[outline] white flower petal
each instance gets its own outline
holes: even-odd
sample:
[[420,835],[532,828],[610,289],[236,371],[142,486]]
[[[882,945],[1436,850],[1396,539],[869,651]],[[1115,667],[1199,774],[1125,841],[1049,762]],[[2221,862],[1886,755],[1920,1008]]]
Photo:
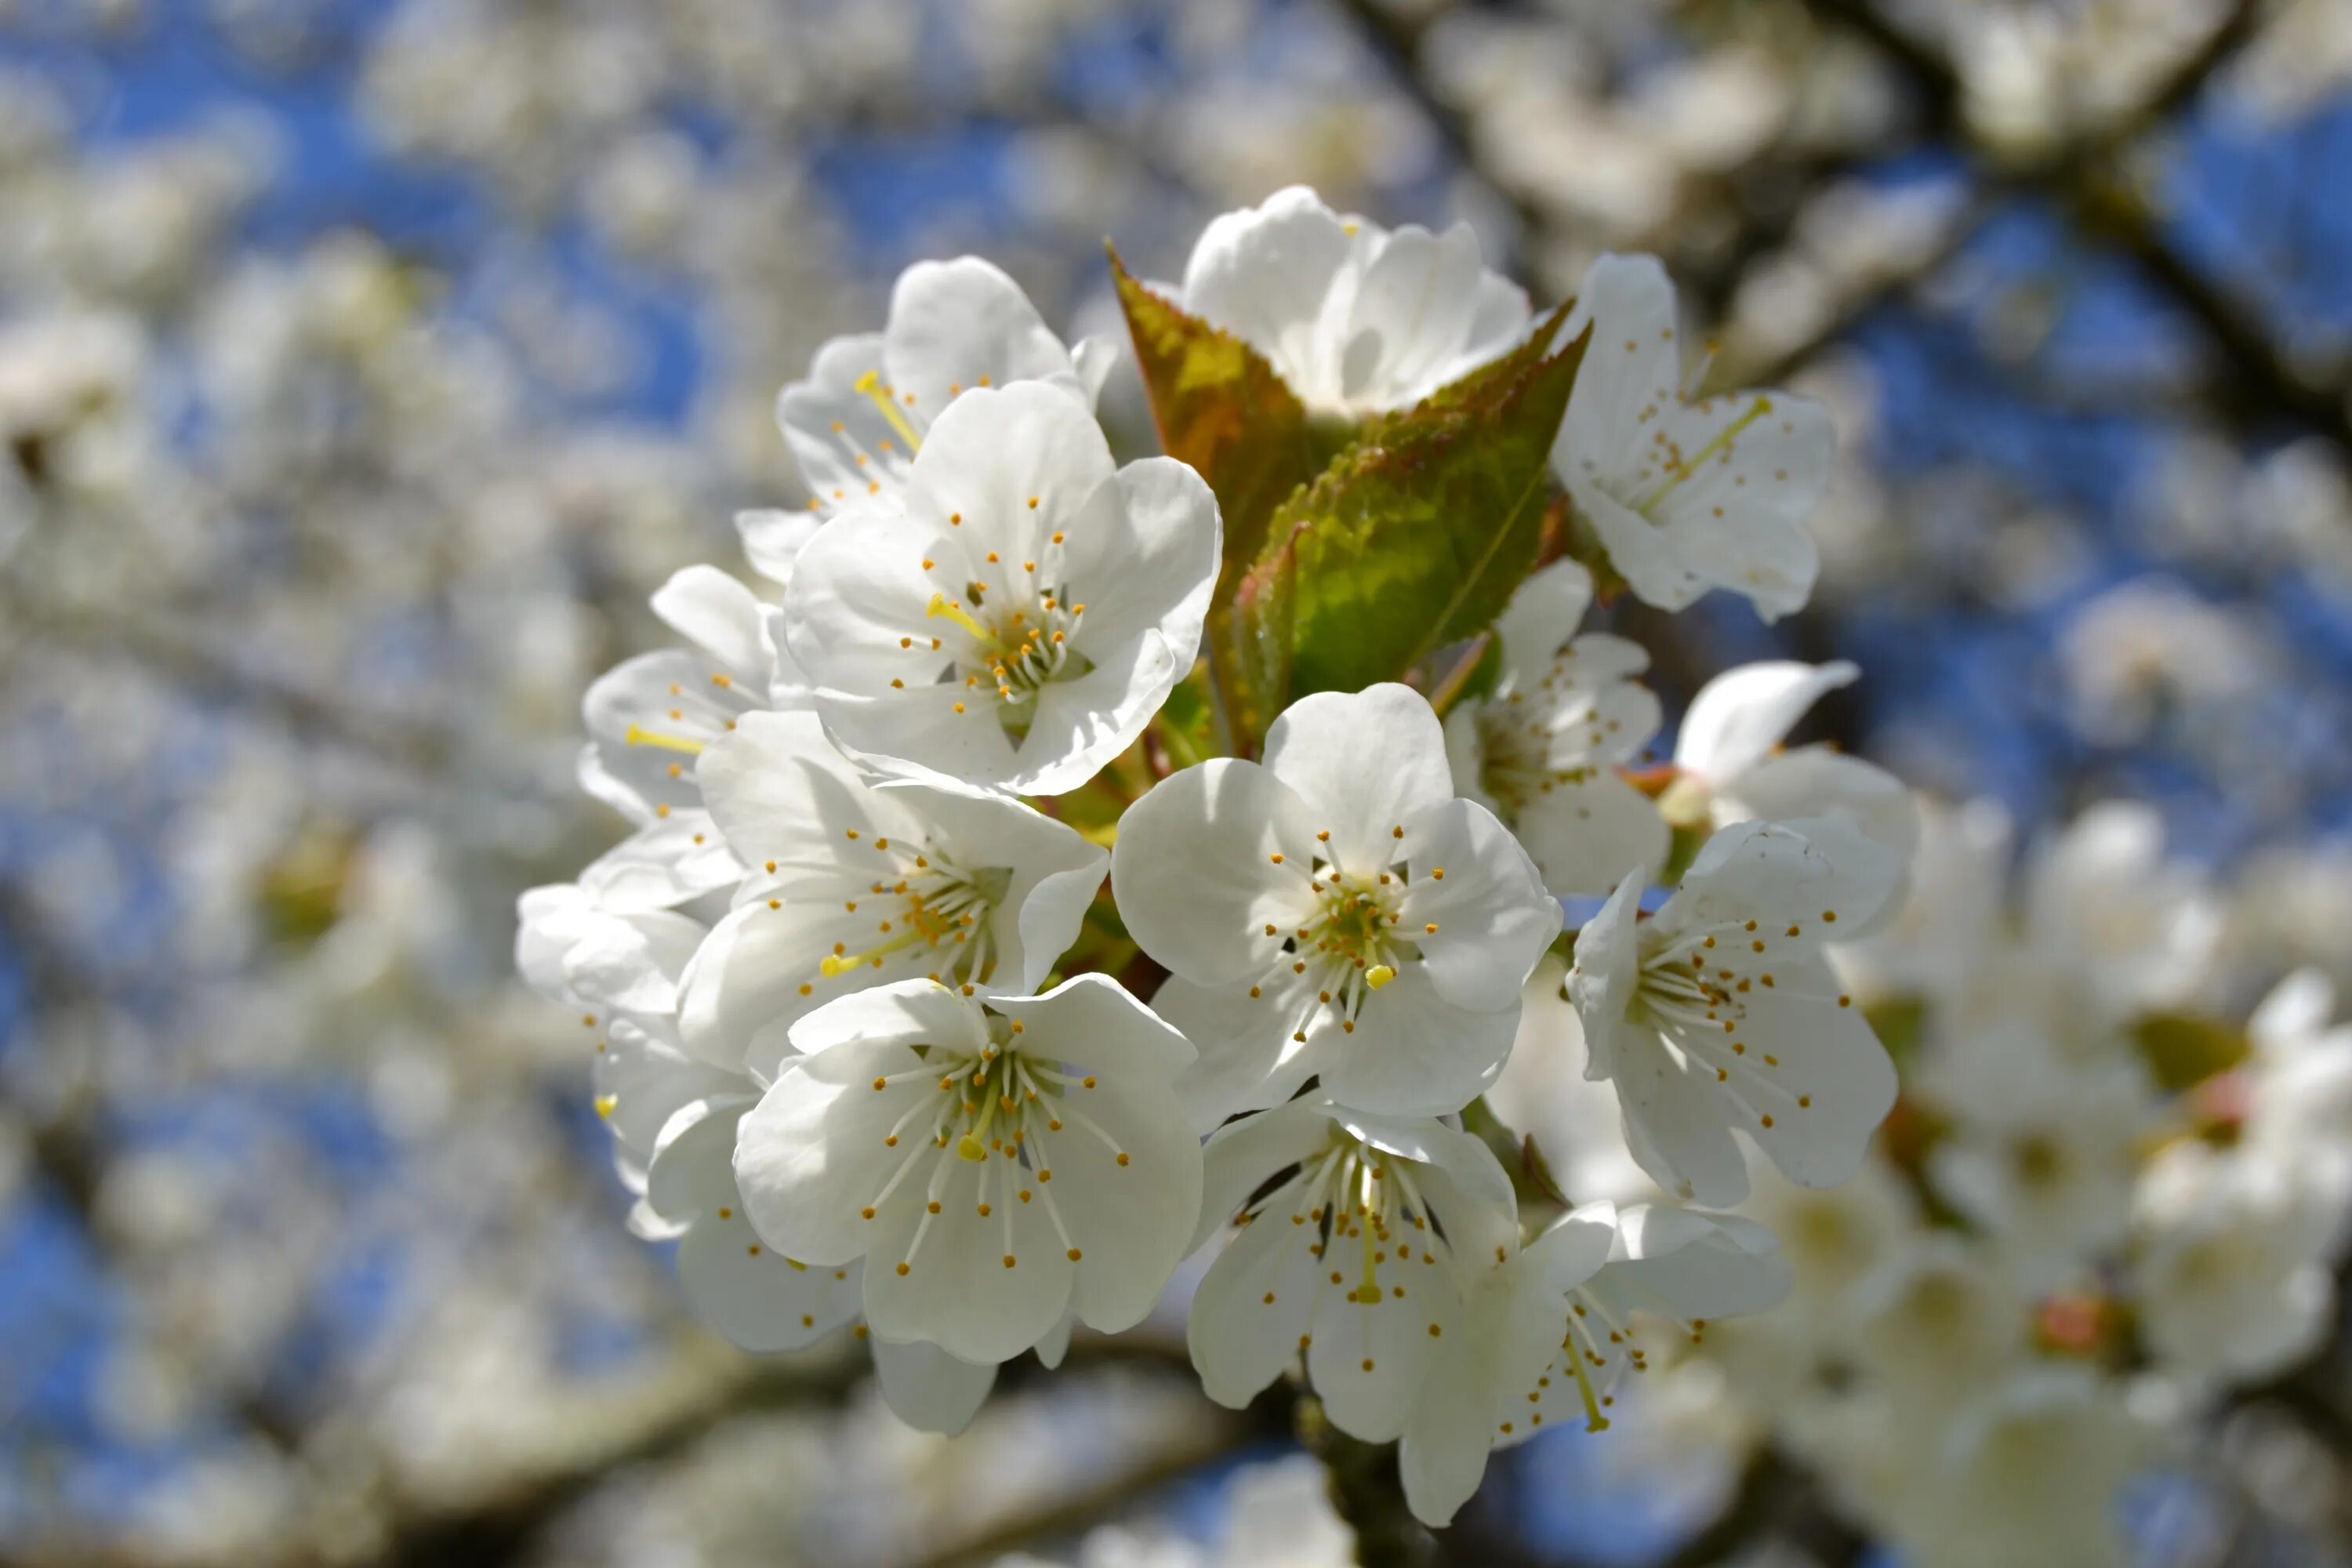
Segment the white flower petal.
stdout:
[[1132,1327],[1150,1310],[1189,1248],[1201,1205],[1202,1158],[1200,1144],[1179,1112],[1171,1091],[1148,1079],[1136,1084],[1106,1070],[1096,1089],[1071,1088],[1065,1098],[1064,1127],[1046,1146],[1032,1124],[1031,1157],[1051,1162],[1055,1181],[1035,1185],[1036,1207],[1049,1203],[1068,1230],[1069,1245],[1080,1251],[1070,1302],[1080,1320],[1098,1331],[1116,1332]]
[[917,1429],[952,1436],[964,1431],[994,1385],[996,1363],[977,1364],[959,1360],[935,1345],[917,1342],[896,1343],[874,1338],[869,1339],[882,1396],[899,1419]]
[[1193,1249],[1202,1245],[1234,1218],[1244,1204],[1267,1180],[1323,1150],[1328,1141],[1331,1121],[1327,1101],[1312,1100],[1293,1102],[1232,1122],[1219,1130],[1203,1147],[1204,1182],[1202,1205]]
[[1423,696],[1399,683],[1381,683],[1356,693],[1328,692],[1310,695],[1291,705],[1270,727],[1265,746],[1265,767],[1305,802],[1311,829],[1329,831],[1332,858],[1353,875],[1370,876],[1389,864],[1393,849],[1392,829],[1454,796],[1442,726]]
[[1593,584],[1590,572],[1580,563],[1565,557],[1531,574],[1516,591],[1493,628],[1501,644],[1506,675],[1522,688],[1533,686],[1547,673],[1555,657],[1570,642],[1593,599]]
[[698,1319],[743,1350],[761,1353],[804,1350],[856,1318],[859,1309],[859,1275],[856,1266],[820,1267],[792,1261],[761,1243],[740,1213],[729,1220],[709,1217],[691,1227],[680,1240],[676,1260],[682,1290]]
[[[1309,1329],[1314,1340],[1307,1353],[1310,1375],[1328,1418],[1340,1429],[1368,1442],[1388,1442],[1402,1435],[1444,1336],[1461,1332],[1462,1295],[1451,1271],[1444,1267],[1396,1268],[1382,1271],[1378,1302],[1358,1300],[1349,1291],[1348,1257],[1336,1247],[1319,1261],[1328,1265]],[[1341,1273],[1343,1284],[1329,1279],[1332,1272]]]
[[1024,996],[1035,989],[1075,940],[1109,868],[1109,854],[1066,826],[1001,794],[907,781],[890,781],[876,787],[878,796],[908,805],[930,840],[944,848],[961,868],[1008,868],[1012,876],[992,915],[998,957],[988,980]]
[[[1486,809],[1458,797],[1411,818],[1403,844],[1412,875],[1397,912],[1423,954],[1420,965],[1443,998],[1461,1008],[1516,1011],[1519,986],[1561,928],[1561,914],[1535,864],[1509,832]],[[1442,868],[1448,874],[1441,880],[1430,874]],[[1384,991],[1365,1006],[1369,1014]]]
[[1491,1012],[1470,1012],[1446,999],[1431,980],[1426,963],[1412,963],[1397,972],[1396,978],[1364,1001],[1351,1036],[1328,1026],[1319,1030],[1312,1051],[1326,1089],[1344,1104],[1380,1113],[1437,1115],[1456,1111],[1495,1080],[1515,1038],[1518,1012],[1517,981],[1511,984],[1504,1008]]
[[791,1031],[793,1049],[809,1057],[861,1043],[884,1042],[905,1046],[933,1045],[965,1053],[980,1051],[989,1039],[981,1010],[950,987],[919,977],[866,989],[840,998],[803,1017]]
[[1682,1320],[1712,1320],[1769,1310],[1788,1296],[1791,1273],[1771,1233],[1755,1222],[1733,1215],[1701,1214],[1663,1205],[1629,1206],[1620,1214],[1610,1276],[1633,1282],[1632,1300],[1662,1302]]
[[[877,1215],[863,1296],[873,1332],[888,1340],[923,1339],[968,1362],[1002,1362],[1026,1351],[1054,1329],[1070,1302],[1075,1268],[1041,1204],[1017,1199],[1030,1174],[1009,1154],[969,1162],[942,1150],[928,1189],[909,1183]],[[927,1200],[940,1203],[939,1214],[926,1213]]]
[[1341,338],[1342,395],[1352,403],[1372,400],[1409,405],[1423,387],[1442,383],[1468,338],[1480,300],[1477,286],[1483,270],[1476,237],[1466,225],[1457,224],[1440,236],[1413,225],[1402,227],[1388,236],[1362,272]]
[[1817,666],[1792,661],[1763,661],[1738,667],[1714,678],[1695,697],[1678,732],[1674,759],[1677,766],[1716,784],[1727,786],[1768,758],[1810,709],[1828,692],[1849,685],[1860,676],[1858,667],[1842,659]]
[[1748,818],[1785,821],[1826,816],[1843,818],[1906,867],[1917,847],[1920,831],[1918,813],[1907,786],[1891,773],[1869,762],[1823,747],[1810,746],[1769,757],[1740,775],[1734,789],[1717,795],[1715,807],[1717,823]]
[[1017,1045],[1025,1057],[1073,1063],[1084,1070],[1115,1078],[1121,1086],[1141,1084],[1166,1087],[1196,1058],[1192,1043],[1105,973],[1081,973],[1044,994],[989,994],[982,997],[990,1009],[1022,1025]]
[[[814,1264],[843,1264],[865,1253],[875,1238],[876,1223],[864,1218],[905,1159],[938,1152],[928,1137],[931,1121],[919,1111],[892,1146],[887,1141],[908,1112],[937,1094],[913,1051],[895,1043],[850,1043],[817,1055],[793,1058],[739,1127],[735,1162],[737,1184],[761,1238],[787,1255]],[[907,1076],[879,1092],[872,1082],[895,1075]]]
[[1244,1408],[1301,1352],[1303,1336],[1316,1311],[1318,1290],[1325,1289],[1320,1261],[1308,1248],[1317,1238],[1311,1223],[1292,1224],[1291,1216],[1302,1182],[1269,1196],[1265,1216],[1242,1229],[1208,1268],[1194,1294],[1187,1334],[1192,1363],[1210,1398],[1231,1408]]
[[1035,379],[1057,381],[1066,395],[1078,391],[1070,354],[1016,283],[996,266],[977,257],[966,256],[945,261],[919,261],[902,271],[894,288],[883,347],[888,375],[887,395],[908,416],[933,422],[965,390]]
[[737,1087],[683,1104],[664,1125],[656,1140],[649,1167],[646,1201],[656,1214],[671,1220],[688,1220],[740,1205],[732,1165],[738,1121],[759,1098],[744,1079]]
[[852,830],[869,837],[908,833],[916,826],[909,814],[887,797],[877,795],[829,742],[814,714],[753,712],[743,715],[731,731],[713,741],[698,759],[697,776],[709,809],[730,845],[754,866],[772,859],[790,864],[835,852],[834,840]]
[[1316,1058],[1289,1037],[1300,1022],[1319,1014],[1313,978],[1294,973],[1287,963],[1277,965],[1256,983],[1205,987],[1171,974],[1152,998],[1154,1010],[1194,1044],[1199,1058],[1178,1078],[1175,1085],[1189,1124],[1201,1132],[1213,1131],[1231,1115],[1280,1105],[1292,1097],[1316,1068]]
[[1625,1017],[1638,983],[1640,960],[1637,931],[1642,890],[1646,884],[1645,873],[1639,869],[1629,871],[1601,908],[1578,932],[1568,987],[1585,1029],[1590,1055],[1586,1077],[1596,1079],[1611,1077],[1615,1066],[1613,1032]]
[[1276,193],[1256,208],[1223,214],[1212,220],[1196,241],[1186,268],[1181,292],[1182,308],[1227,330],[1270,357],[1279,358],[1286,333],[1319,317],[1334,279],[1354,252],[1354,243],[1341,219],[1307,187],[1291,186]]
[[651,609],[669,626],[736,679],[763,689],[772,669],[775,651],[768,640],[763,606],[748,588],[715,567],[698,564],[679,569],[650,597]]
[[737,511],[734,521],[748,560],[755,572],[779,584],[788,584],[798,555],[824,521],[822,512],[814,508],[798,510],[749,509]]
[[599,905],[619,915],[670,909],[740,881],[745,871],[707,811],[678,810],[641,828],[582,869],[579,885]]
[[1588,1041],[1608,1029],[1621,1037],[1611,1049],[1615,1067],[1609,1076],[1618,1090],[1628,1149],[1641,1168],[1665,1191],[1685,1200],[1717,1208],[1742,1202],[1749,1191],[1746,1164],[1732,1136],[1714,1070],[1673,1054],[1652,1030],[1586,1017]]
[[643,827],[676,810],[700,805],[692,779],[693,752],[719,737],[746,703],[734,693],[735,674],[702,656],[670,648],[633,658],[595,679],[583,698],[582,712],[592,743],[581,769],[583,787]]
[[1593,334],[1573,389],[1557,454],[1563,476],[1572,476],[1583,458],[1612,463],[1649,447],[1656,417],[1679,404],[1682,366],[1676,331],[1675,289],[1662,264],[1654,256],[1603,254],[1589,266],[1562,336],[1570,342],[1590,328]]
[[1670,845],[1670,833],[1654,801],[1610,769],[1601,769],[1580,782],[1562,785],[1520,811],[1513,831],[1540,872],[1547,891],[1559,898],[1603,896],[1630,873],[1646,881],[1661,867]]
[[1776,917],[1775,924],[1796,921],[1815,944],[1832,933],[1830,928],[1852,929],[1871,920],[1884,909],[1903,872],[1903,861],[1853,824],[1836,817],[1817,817],[1784,823],[1746,822],[1724,828],[1710,838],[1684,876],[1682,886],[1658,917],[1668,926],[1683,927],[1712,921]]
[[[1135,940],[1161,964],[1198,984],[1217,986],[1255,975],[1275,964],[1286,934],[1314,912],[1315,898],[1307,882],[1317,843],[1306,805],[1266,768],[1234,759],[1215,759],[1163,779],[1124,814],[1113,851],[1111,877],[1115,900]],[[1214,1049],[1208,1041],[1195,1040],[1206,1054]]]

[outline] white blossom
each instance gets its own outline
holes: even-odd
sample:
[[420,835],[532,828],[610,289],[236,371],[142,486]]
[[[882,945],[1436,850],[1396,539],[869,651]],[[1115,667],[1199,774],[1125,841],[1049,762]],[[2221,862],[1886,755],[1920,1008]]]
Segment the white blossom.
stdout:
[[2084,1027],[2111,1026],[2142,1014],[2186,1004],[2208,984],[2221,931],[2221,910],[2193,868],[2165,860],[2163,822],[2152,806],[2114,800],[2095,805],[2037,846],[2025,872],[2023,949],[2066,989],[2073,1020]]
[[1822,743],[1785,749],[1784,741],[1807,710],[1825,694],[1854,681],[1858,667],[1842,660],[1813,666],[1793,661],[1764,661],[1738,667],[1711,679],[1694,698],[1679,729],[1673,758],[1676,776],[1663,804],[1669,817],[1690,817],[1719,828],[1742,820],[1836,816],[1844,818],[1906,864],[1919,845],[1918,817],[1908,790],[1886,770]]
[[1661,1320],[1695,1342],[1702,1338],[1709,1320],[1769,1310],[1788,1294],[1789,1276],[1770,1233],[1746,1219],[1661,1206],[1618,1207],[1604,1202],[1583,1205],[1562,1216],[1524,1249],[1475,1274],[1468,1285],[1463,1331],[1444,1344],[1402,1434],[1400,1460],[1406,1497],[1415,1515],[1432,1525],[1444,1525],[1476,1489],[1491,1449],[1525,1441],[1564,1416],[1582,1419],[1589,1430],[1607,1428],[1613,1388],[1625,1372],[1646,1370],[1646,1354],[1634,1330],[1637,1316]]
[[2226,1151],[2182,1141],[2159,1152],[2141,1175],[2133,1223],[2132,1293],[2141,1333],[2159,1363],[2190,1380],[2254,1380],[2285,1369],[2316,1348],[2335,1317],[2334,1260],[2344,1220],[2340,1198],[2325,1197],[2294,1170],[2251,1150]]
[[[1056,389],[1089,413],[1118,350],[1108,340],[1088,339],[1072,351],[1051,331],[1018,285],[996,266],[975,256],[917,262],[897,279],[883,331],[832,338],[815,354],[807,378],[787,384],[777,396],[776,418],[812,494],[807,510],[826,518],[907,489],[913,458],[940,413],[966,390],[1034,381]],[[746,543],[757,563],[790,541],[789,514],[759,513],[745,527]]]
[[1307,186],[1278,190],[1258,207],[1227,213],[1210,222],[1194,245],[1177,299],[1183,309],[1235,335],[1261,353],[1310,413],[1342,419],[1406,408],[1517,345],[1529,330],[1530,311],[1525,292],[1482,264],[1476,237],[1465,223],[1436,236],[1415,225],[1391,231],[1360,217],[1336,213]]
[[871,1330],[885,1341],[924,1341],[974,1364],[1003,1362],[1054,1334],[1066,1311],[1107,1332],[1131,1327],[1152,1307],[1187,1247],[1200,1208],[1202,1151],[1179,1112],[1170,1081],[1192,1056],[1184,1040],[1106,976],[1083,973],[1041,997],[908,980],[842,997],[802,1019],[790,1032],[796,1051],[739,1130],[734,1168],[754,1226],[764,1241],[815,1266],[866,1260],[863,1303]]
[[1636,679],[1649,663],[1639,645],[1607,634],[1573,635],[1593,597],[1591,575],[1581,565],[1564,558],[1532,576],[1517,589],[1494,628],[1501,646],[1502,673],[1491,694],[1456,706],[1444,722],[1455,787],[1493,812],[1518,837],[1555,897],[1602,896],[1633,868],[1655,868],[1665,857],[1668,830],[1654,804],[1616,772],[1639,755],[1658,730],[1659,702]]
[[2305,968],[2284,978],[2254,1010],[2246,1029],[2252,1051],[2242,1079],[2246,1100],[2241,1142],[2302,1174],[2328,1202],[2352,1204],[2352,1025],[2330,1024],[2335,1006],[2335,988],[2321,972]]
[[772,1073],[785,1052],[785,1033],[799,1018],[845,993],[913,977],[1033,991],[1076,935],[1108,869],[1108,855],[1076,832],[1009,797],[935,782],[869,781],[827,742],[814,716],[804,713],[751,713],[701,753],[698,771],[714,820],[750,868],[734,905],[698,951],[681,986],[684,1042],[706,1060]]
[[[694,947],[700,925],[668,910],[619,916],[599,908],[573,887],[548,887],[523,895],[517,965],[537,990],[576,1007],[600,997],[614,1012],[583,1015],[583,1023],[600,1032],[594,1060],[595,1109],[615,1140],[615,1163],[625,1186],[638,1195],[630,1227],[647,1240],[677,1240],[676,1267],[686,1303],[707,1325],[748,1351],[771,1352],[805,1349],[853,1322],[861,1310],[857,1263],[815,1268],[764,1246],[750,1227],[732,1167],[739,1121],[761,1096],[757,1079],[698,1059],[679,1047],[673,1016],[681,953]],[[911,1426],[950,1434],[967,1426],[993,1383],[994,1367],[960,1361],[930,1345],[885,1342],[860,1326],[856,1331],[871,1346],[886,1401]]]
[[1047,795],[1077,787],[1132,742],[1193,661],[1220,558],[1217,501],[1193,469],[1162,457],[1116,467],[1100,429],[1078,401],[1044,385],[966,391],[924,435],[899,493],[882,492],[833,518],[797,555],[783,608],[786,638],[832,737],[853,755],[887,771]]
[[2084,1367],[2028,1363],[1986,1391],[1928,1436],[1926,1453],[1908,1450],[1907,1475],[1897,1511],[1909,1557],[1923,1568],[2015,1568],[2021,1563],[2067,1564],[2067,1568],[2117,1568],[2127,1560],[2117,1489],[2155,1450],[2151,1435],[2125,1405],[2117,1391]]
[[608,907],[662,908],[676,906],[739,880],[743,868],[713,827],[696,782],[695,758],[747,712],[804,705],[805,694],[777,636],[776,611],[717,568],[694,565],[678,571],[652,598],[652,608],[690,646],[633,657],[600,678],[590,687],[583,706],[590,740],[578,763],[582,787],[627,817],[636,831],[583,872],[582,884]]
[[1199,1046],[1202,1064],[1186,1083],[1187,1100],[1204,1129],[1235,1110],[1281,1103],[1313,1074],[1342,1105],[1394,1115],[1455,1111],[1491,1081],[1511,1045],[1522,982],[1559,928],[1559,912],[1524,852],[1486,808],[1456,797],[1439,723],[1423,698],[1402,685],[1380,684],[1356,694],[1321,693],[1297,701],[1269,729],[1263,763],[1217,758],[1166,778],[1125,813],[1113,855],[1113,894],[1134,939],[1171,973],[1154,1005]]
[[1948,1203],[1982,1227],[1991,1249],[2028,1289],[2051,1290],[2074,1283],[2088,1260],[2121,1239],[2131,1219],[2134,1184],[2153,1109],[2151,1089],[2137,1061],[2123,1057],[2075,1070],[2054,1061],[2039,1041],[2030,1044],[2036,1058],[2021,1062],[2011,1039],[1986,1038],[1975,1054],[1990,1059],[1975,1069],[1984,1080],[2003,1084],[2004,1115],[1978,1113],[1963,1118],[1929,1154],[1929,1173]]
[[1239,1228],[1200,1280],[1187,1331],[1194,1365],[1213,1400],[1240,1409],[1289,1365],[1301,1363],[1333,1424],[1366,1441],[1389,1441],[1402,1433],[1446,1337],[1462,1331],[1462,1290],[1471,1272],[1505,1260],[1516,1240],[1517,1209],[1508,1178],[1483,1142],[1429,1118],[1372,1118],[1316,1095],[1233,1122],[1208,1142],[1201,1241],[1231,1221]]
[[1792,613],[1807,602],[1818,570],[1817,551],[1804,526],[1826,488],[1834,462],[1834,436],[1825,409],[1811,400],[1782,392],[1742,393],[1686,403],[1672,282],[1654,257],[1604,255],[1589,268],[1565,333],[1592,332],[1552,458],[1581,518],[1592,526],[1615,569],[1642,600],[1664,609],[1682,610],[1713,587],[1745,595],[1767,621]]
[[1840,924],[1866,921],[1886,898],[1898,865],[1845,824],[1823,818],[1794,825],[1739,824],[1712,837],[1657,916],[1637,923],[1641,873],[1631,874],[1579,936],[1569,987],[1584,1025],[1592,1077],[1612,1079],[1623,1109],[1629,1146],[1638,1163],[1672,1194],[1720,1207],[1741,1200],[1749,1184],[1732,1131],[1743,1131],[1791,1179],[1807,1185],[1832,1185],[1853,1176],[1873,1131],[1895,1101],[1895,1076],[1885,1051],[1827,963],[1822,949]]

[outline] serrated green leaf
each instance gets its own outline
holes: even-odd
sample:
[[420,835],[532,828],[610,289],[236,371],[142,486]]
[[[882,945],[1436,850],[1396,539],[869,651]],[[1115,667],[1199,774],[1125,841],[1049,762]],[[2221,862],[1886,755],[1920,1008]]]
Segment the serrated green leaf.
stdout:
[[1401,676],[1438,647],[1475,635],[1491,624],[1536,561],[1549,493],[1549,458],[1584,350],[1584,339],[1546,354],[1562,315],[1556,313],[1517,351],[1404,413],[1381,418],[1313,482],[1276,509],[1265,548],[1235,591],[1231,655],[1255,660],[1254,679],[1282,700],[1320,690],[1351,690]]

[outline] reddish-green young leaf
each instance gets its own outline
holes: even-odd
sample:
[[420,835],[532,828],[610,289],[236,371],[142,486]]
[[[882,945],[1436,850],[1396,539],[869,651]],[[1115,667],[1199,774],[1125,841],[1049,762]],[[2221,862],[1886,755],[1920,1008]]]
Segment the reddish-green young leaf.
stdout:
[[1218,499],[1223,533],[1223,572],[1207,628],[1210,664],[1231,739],[1260,735],[1280,700],[1258,686],[1261,665],[1246,657],[1234,634],[1232,600],[1245,568],[1263,547],[1268,518],[1280,502],[1318,473],[1352,432],[1320,428],[1264,358],[1239,339],[1181,310],[1133,278],[1113,249],[1109,260],[1163,450],[1199,471]]
[[1131,276],[1113,249],[1109,258],[1163,451],[1198,470],[1218,499],[1223,525],[1225,560],[1236,571],[1257,553],[1272,510],[1329,460],[1328,446],[1309,439],[1307,413],[1263,357],[1238,338],[1185,311]]

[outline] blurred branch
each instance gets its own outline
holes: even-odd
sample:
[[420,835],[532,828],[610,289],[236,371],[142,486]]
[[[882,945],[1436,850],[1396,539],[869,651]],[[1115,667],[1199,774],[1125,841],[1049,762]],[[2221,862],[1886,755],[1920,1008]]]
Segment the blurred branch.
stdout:
[[[395,1523],[373,1568],[489,1568],[520,1560],[565,1510],[622,1470],[680,1458],[718,1426],[741,1415],[835,1405],[871,1376],[869,1358],[853,1348],[830,1358],[755,1362],[730,1351],[719,1352],[746,1368],[740,1377],[702,1396],[679,1400],[629,1430],[566,1456],[563,1461],[513,1477],[464,1504],[439,1507],[414,1504]],[[1238,1445],[1254,1434],[1226,1423],[1201,1450],[1171,1456],[1055,1507],[1069,1522],[1042,1516],[1013,1521],[922,1563],[949,1563],[977,1554],[991,1556],[1023,1539],[1076,1525]],[[1080,1338],[1072,1344],[1064,1368],[1119,1364],[1190,1367],[1182,1349],[1139,1335],[1116,1339]],[[1024,1368],[1007,1368],[1007,1383],[1027,1376]]]
[[[2238,0],[2198,47],[2185,54],[2138,102],[2095,132],[2032,156],[2007,156],[1985,145],[1966,114],[1964,82],[1955,66],[1935,47],[1890,21],[1871,0],[1803,0],[1815,15],[1870,42],[1904,79],[1931,132],[1969,151],[1990,196],[2046,195],[2080,231],[2127,258],[2200,330],[2226,372],[2210,390],[2218,406],[2242,429],[2278,420],[2307,426],[2352,452],[2352,419],[2340,389],[2314,384],[2289,362],[2254,309],[2197,268],[2165,233],[2164,216],[2142,178],[2127,166],[2136,145],[2192,103],[2214,75],[2255,34],[2261,8],[2255,0]],[[1880,291],[1843,312],[1849,321],[1884,295]]]

